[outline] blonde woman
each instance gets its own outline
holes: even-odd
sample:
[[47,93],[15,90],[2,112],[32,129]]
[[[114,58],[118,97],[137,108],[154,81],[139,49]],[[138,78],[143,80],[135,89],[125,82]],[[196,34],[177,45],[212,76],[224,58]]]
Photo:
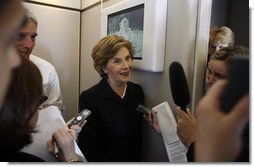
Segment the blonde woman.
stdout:
[[215,26],[216,27],[212,27],[210,31],[209,42],[209,55],[211,55],[216,51],[229,46],[234,46],[235,40],[234,33],[229,27],[223,26],[219,27]]

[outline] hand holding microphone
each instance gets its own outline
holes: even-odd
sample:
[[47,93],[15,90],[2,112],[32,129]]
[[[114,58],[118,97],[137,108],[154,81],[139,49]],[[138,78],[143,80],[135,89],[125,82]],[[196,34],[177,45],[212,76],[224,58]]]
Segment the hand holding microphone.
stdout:
[[[190,96],[189,89],[185,75],[183,68],[181,64],[177,62],[173,62],[170,66],[169,69],[169,73],[170,85],[173,98],[174,101],[177,106],[180,106],[180,110],[178,107],[176,110],[178,114],[177,125],[177,133],[181,141],[188,147],[194,142],[195,142],[196,126],[196,121],[195,116],[194,118],[189,110],[187,113],[187,105],[189,104],[190,100]],[[187,154],[187,158],[189,162],[192,162],[194,158],[193,149],[190,149]],[[181,112],[184,111],[186,112]]]

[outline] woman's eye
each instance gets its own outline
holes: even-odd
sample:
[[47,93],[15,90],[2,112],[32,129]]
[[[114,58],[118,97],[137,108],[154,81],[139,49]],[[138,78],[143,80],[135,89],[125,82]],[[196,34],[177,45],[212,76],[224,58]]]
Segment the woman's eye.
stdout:
[[128,56],[127,55],[126,60],[130,60],[131,58],[132,57]]
[[117,64],[121,62],[119,59],[115,59],[114,58],[113,63]]
[[225,79],[226,79],[226,76],[222,74],[216,73],[215,72],[215,76],[218,80]]
[[225,79],[226,77],[222,75],[217,75],[217,78],[220,79]]

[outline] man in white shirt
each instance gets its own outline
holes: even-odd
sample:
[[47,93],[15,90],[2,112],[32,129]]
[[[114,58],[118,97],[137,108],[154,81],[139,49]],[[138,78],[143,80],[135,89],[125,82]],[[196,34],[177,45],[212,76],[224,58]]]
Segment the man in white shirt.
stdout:
[[21,28],[17,37],[14,45],[18,53],[19,54],[28,58],[38,67],[42,75],[43,81],[43,85],[44,95],[48,97],[48,99],[44,102],[42,106],[43,108],[47,107],[51,105],[57,106],[62,113],[64,110],[63,101],[60,88],[59,79],[56,71],[53,65],[43,59],[33,55],[31,53],[35,45],[37,35],[37,27],[38,23],[35,17],[28,11],[26,13],[26,17],[28,17],[28,21],[26,25],[25,25]]

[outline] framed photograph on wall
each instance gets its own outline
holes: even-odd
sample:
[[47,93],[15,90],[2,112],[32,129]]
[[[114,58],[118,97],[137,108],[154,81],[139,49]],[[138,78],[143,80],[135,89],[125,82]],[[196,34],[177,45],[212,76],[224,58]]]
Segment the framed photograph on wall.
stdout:
[[166,22],[167,4],[167,0],[127,0],[103,9],[102,8],[101,19],[101,37],[114,34],[119,35],[124,37],[131,42],[134,48],[135,53],[134,58],[134,68],[147,71],[158,72],[162,72],[164,68],[165,38],[166,38]]

